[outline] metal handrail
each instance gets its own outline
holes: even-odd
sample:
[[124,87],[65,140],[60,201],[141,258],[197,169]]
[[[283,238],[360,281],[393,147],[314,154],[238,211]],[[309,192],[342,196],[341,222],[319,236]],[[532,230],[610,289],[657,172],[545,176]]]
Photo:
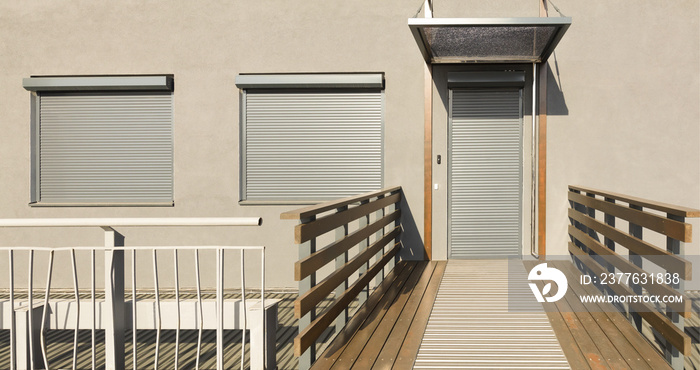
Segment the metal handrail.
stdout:
[[0,219],[0,227],[134,227],[177,226],[258,226],[262,225],[262,218],[258,217],[219,217],[215,218],[42,218]]

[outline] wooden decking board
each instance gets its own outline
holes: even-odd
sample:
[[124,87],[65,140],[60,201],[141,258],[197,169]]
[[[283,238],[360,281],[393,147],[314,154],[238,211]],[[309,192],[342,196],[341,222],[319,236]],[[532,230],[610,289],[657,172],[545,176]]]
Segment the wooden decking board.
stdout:
[[[599,303],[599,309],[615,327],[612,331],[617,330],[649,366],[654,369],[660,369],[669,368],[668,364],[659,352],[655,351],[649,342],[641,336],[634,326],[619,312],[610,304],[604,303]],[[601,293],[594,285],[585,285],[575,284],[573,288],[575,292],[580,292],[580,294],[588,294],[592,295]],[[578,281],[579,271],[572,263],[564,263],[561,267],[562,271],[574,277],[574,281]]]
[[[590,303],[584,304],[576,297],[568,297],[567,301],[576,314],[593,341],[612,368],[652,369],[637,351],[626,339],[622,334],[608,318],[605,312],[614,309],[612,306],[605,307],[596,303]],[[576,283],[579,275],[573,274],[565,269],[564,266],[554,265],[567,275],[568,280],[575,282],[569,284],[569,288],[578,296],[587,294],[581,285]]]
[[574,369],[590,369],[588,362],[578,346],[572,334],[568,329],[565,317],[558,311],[548,311],[546,312],[553,329],[570,366]]
[[[605,331],[623,355],[635,369],[639,362],[631,359],[638,358],[651,368],[656,369],[668,368],[668,365],[663,357],[657,351],[650,351],[650,343],[640,336],[639,333],[621,313],[617,312],[611,304],[603,303],[595,303],[596,307],[591,307],[591,315],[601,318],[599,322],[605,321],[615,327],[606,327]],[[599,290],[591,285],[584,286],[579,284],[575,284],[571,287],[577,295],[587,294],[592,295],[600,294]],[[558,267],[571,279],[578,282],[579,271],[572,263],[565,263]]]
[[[399,338],[403,337],[403,342],[395,353],[393,348],[386,348],[383,352],[375,365],[376,369],[386,370],[391,369],[406,369],[412,367],[422,339],[438,290],[441,281],[445,271],[446,261],[435,262],[436,265],[424,295],[420,298],[420,302],[414,316],[410,319],[406,316],[402,316],[396,328],[396,334]],[[389,341],[398,340],[390,338]]]
[[396,286],[402,286],[408,278],[416,265],[402,262],[395,266],[395,267],[374,293],[370,295],[367,301],[355,314],[346,325],[334,339],[325,351],[321,353],[315,363],[313,364],[312,369],[329,369],[334,365],[356,335],[358,331],[371,324],[370,319],[374,312],[375,307],[379,305],[386,305],[387,299],[393,301],[393,296],[399,292]]
[[389,369],[393,368],[402,369],[410,368],[413,364],[440,282],[446,262],[438,262],[417,261],[400,263],[403,269],[383,292],[372,294],[368,301],[369,305],[361,307],[359,312],[341,332],[313,365],[311,369]]
[[[570,319],[565,329],[559,325],[553,325],[567,357],[575,368],[574,361],[580,361],[580,355],[585,355],[591,367],[597,364],[589,361],[597,357],[606,359],[606,364],[601,364],[602,368],[663,369],[669,369],[670,367],[656,349],[646,340],[637,331],[621,313],[617,312],[612,305],[605,303],[589,303],[585,305],[577,297],[583,295],[596,295],[601,294],[596,287],[589,285],[584,286],[579,283],[580,272],[571,262],[567,261],[549,262],[551,266],[559,269],[567,276],[569,289],[564,299],[554,304],[562,317]],[[572,355],[573,346],[567,343],[571,335],[582,353]],[[531,267],[537,262],[526,262],[526,266]],[[591,343],[599,350],[593,353]],[[550,312],[550,316],[556,317],[556,312]],[[586,330],[579,330],[578,325]],[[581,334],[587,334],[587,338]]]
[[[554,305],[561,314],[564,319],[567,328],[572,336],[580,351],[586,360],[589,367],[594,370],[601,369],[607,369],[611,368],[606,360],[604,355],[600,353],[595,343],[584,327],[584,323],[580,321],[577,315],[571,307],[567,298],[572,295],[568,291],[565,298],[553,303]],[[543,280],[534,282],[542,289],[544,285]],[[537,263],[530,264],[526,263],[526,267],[531,268]]]
[[[404,338],[396,338],[397,342],[391,343],[388,341],[391,333],[400,316],[406,314],[411,316],[409,304],[410,298],[416,295],[422,297],[424,293],[434,269],[434,264],[429,262],[420,274],[414,273],[411,280],[405,284],[401,292],[387,310],[383,318],[367,342],[354,365],[356,367],[362,369],[372,368],[379,355],[386,346],[400,345]],[[416,304],[413,308],[412,314],[415,314]]]
[[[351,369],[375,334],[391,308],[400,305],[401,308],[411,291],[415,286],[423,272],[427,267],[427,262],[419,262],[408,277],[403,285],[394,284],[392,287],[394,292],[389,292],[385,295],[388,299],[376,306],[363,325],[357,332],[333,366],[330,368],[334,370]],[[377,333],[382,346],[381,333]]]

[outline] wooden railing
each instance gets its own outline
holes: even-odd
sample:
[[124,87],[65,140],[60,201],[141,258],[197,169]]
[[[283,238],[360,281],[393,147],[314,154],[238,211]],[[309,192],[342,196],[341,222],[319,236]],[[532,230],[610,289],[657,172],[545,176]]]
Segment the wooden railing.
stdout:
[[[299,358],[299,369],[308,369],[316,358],[316,341],[328,327],[334,324],[336,334],[347,323],[350,304],[358,297],[360,305],[367,299],[371,281],[376,276],[380,281],[394,265],[396,256],[400,248],[401,224],[401,187],[390,187],[382,190],[299,209],[281,214],[281,218],[299,220],[299,224],[295,228],[294,242],[299,245],[299,259],[295,264],[295,280],[299,282],[299,296],[295,303],[295,315],[299,320],[299,334],[294,341],[294,352]],[[335,230],[335,240],[323,247],[316,247],[318,237]],[[317,283],[317,274],[320,269],[335,261],[335,270]],[[323,312],[318,312],[317,306],[332,295],[334,302]],[[348,260],[351,251],[355,256]]]
[[[684,282],[692,278],[692,267],[690,262],[684,258],[684,244],[692,241],[692,228],[684,219],[691,217],[700,217],[700,210],[677,206],[610,192],[569,185],[568,199],[572,208],[567,211],[571,222],[568,230],[571,239],[568,250],[597,278],[614,273],[621,273],[620,277],[632,277],[632,279],[613,279],[605,285],[611,294],[622,296],[638,296],[645,294],[663,297],[682,297],[682,302],[665,303],[666,313],[661,313],[649,303],[630,302],[628,306],[631,318],[640,331],[643,319],[666,340],[665,349],[666,360],[675,368],[683,368],[683,354],[689,355],[691,350],[691,339],[684,331],[684,319],[691,315],[691,301],[684,296]],[[666,237],[665,249],[653,244],[643,238],[645,228]],[[624,220],[628,226],[627,233],[616,226],[616,220]],[[629,257],[619,254],[615,246],[626,248]],[[659,267],[643,268],[643,260],[651,262]],[[666,271],[660,275],[650,273],[653,269]],[[596,218],[596,212],[602,212],[602,220]],[[598,234],[604,237],[603,242],[599,240]]]

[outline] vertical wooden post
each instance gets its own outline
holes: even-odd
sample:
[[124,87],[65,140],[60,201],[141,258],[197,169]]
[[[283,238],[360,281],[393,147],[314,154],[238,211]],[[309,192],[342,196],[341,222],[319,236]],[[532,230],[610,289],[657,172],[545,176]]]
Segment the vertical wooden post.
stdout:
[[[299,358],[299,370],[309,370],[316,358],[316,346],[314,342]],[[299,260],[303,259],[316,251],[316,239],[312,237],[312,239],[299,245]],[[299,282],[299,295],[302,295],[316,285],[316,273],[314,272]],[[311,311],[299,319],[299,331],[300,333],[316,319],[316,309],[314,306]],[[302,225],[313,221],[317,218],[314,216],[313,216],[299,220]]]
[[[591,207],[586,207],[587,209],[587,215],[592,218],[595,219],[595,212],[596,212],[595,208]],[[598,236],[595,230],[588,228],[587,233],[587,234],[593,238],[593,239],[598,240]],[[595,200],[595,194],[593,193],[586,193],[586,196],[590,198],[594,198]]]
[[[604,223],[611,227],[615,229],[615,217],[609,214],[605,213],[604,216]],[[615,251],[615,242],[606,235],[604,238],[604,243],[607,248],[612,251]],[[607,270],[612,273],[615,273],[616,270],[614,265],[611,263],[607,263]],[[615,203],[615,199],[605,197],[605,201],[613,204]],[[613,295],[615,294],[612,289],[608,286],[606,290],[608,294]]]
[[[349,318],[349,309],[345,308],[341,314],[336,319],[335,327],[335,332],[339,333],[341,329],[345,326]],[[335,266],[337,270],[343,267],[348,261],[348,252],[346,251],[335,258]],[[340,240],[344,238],[348,235],[348,223],[335,230],[335,239]],[[348,288],[348,280],[346,279],[336,288],[335,293],[336,299],[342,295]],[[359,254],[367,246],[366,241],[359,243]],[[338,214],[347,210],[348,206],[344,206],[337,209]],[[363,218],[360,218],[360,227],[363,228]],[[360,299],[362,295],[360,292]]]
[[[386,274],[386,266],[376,275],[374,283],[374,287],[378,286],[383,280]],[[385,216],[385,212],[384,208],[382,208],[376,212],[375,222],[379,220]],[[375,241],[379,240],[384,234],[386,228],[384,227],[378,231],[375,235]],[[381,253],[374,257],[374,261],[375,263],[381,259],[385,252],[386,248],[384,246],[381,250]],[[384,198],[384,195],[380,195],[377,200]],[[369,221],[369,215],[368,218]]]
[[432,107],[433,101],[432,92],[432,65],[426,60],[424,68],[424,83],[425,87],[424,108],[424,258],[427,260],[432,260],[432,196],[433,192],[432,163],[433,158],[432,147]]
[[[643,230],[642,226],[634,224],[630,222],[629,225],[629,234],[640,240],[643,240]],[[630,311],[629,319],[634,323],[638,331],[642,332],[642,318],[638,313]],[[641,269],[643,269],[642,257],[639,255],[629,250],[629,260]],[[636,294],[641,295],[643,294],[641,286],[632,284],[630,286]],[[641,211],[643,207],[631,204],[629,208]]]
[[[367,299],[369,295],[369,285],[364,287],[358,295],[358,302],[361,306]],[[370,218],[368,214],[367,216],[359,217],[358,223],[359,229],[363,229],[369,225]],[[369,238],[362,240],[358,245],[358,254],[360,253],[370,245],[370,241]],[[362,265],[358,270],[359,275],[358,279],[362,277],[367,271],[369,265],[369,261]],[[370,200],[366,200],[361,202],[360,201],[360,205],[368,204]],[[345,310],[346,316],[349,309],[347,307]],[[346,289],[347,287],[347,280],[346,282]],[[345,254],[347,257],[347,252]]]
[[[400,257],[398,253],[394,257],[394,258],[387,262],[386,266],[384,268],[385,271],[389,271],[393,270],[396,264]],[[399,191],[401,198],[398,202],[394,204],[393,211],[401,210],[401,204],[404,200],[404,196],[401,189]],[[394,227],[402,227],[403,223],[402,224],[402,219],[404,216],[402,211],[401,216],[394,223]],[[403,234],[403,229],[401,229],[399,235],[395,238],[394,243],[401,243],[401,237]],[[393,248],[393,245],[389,246]]]
[[[666,348],[665,355],[668,362],[670,363],[674,370],[682,370],[684,367],[684,355],[668,341],[666,341]],[[667,251],[672,253],[682,258],[685,256],[685,243],[667,236]],[[684,332],[684,317],[677,312],[667,309],[666,313],[669,319],[679,328],[681,332]],[[685,289],[685,281],[681,277],[678,284],[669,284],[670,286],[678,291],[679,295],[684,293]],[[671,214],[666,214],[669,219],[685,223],[685,217],[676,216]],[[673,271],[667,271],[667,273],[673,274]]]
[[124,251],[119,248],[124,246],[124,236],[114,230],[110,227],[103,227],[105,234],[105,307],[103,320],[105,320],[105,352],[106,369],[110,370],[125,369],[125,323],[124,300]]
[[[430,60],[426,60],[424,67],[424,260],[432,260],[432,201],[433,187],[432,164],[433,156],[432,149],[432,107],[433,103],[432,74],[432,65]],[[424,18],[433,18],[432,0],[425,0],[424,5]]]
[[[605,213],[604,216],[604,220],[605,224],[614,228],[615,226],[615,217],[609,214]],[[604,238],[604,243],[606,247],[612,251],[615,251],[615,242],[606,235]],[[613,204],[615,203],[615,199],[605,197],[605,201]],[[608,269],[610,272],[614,272],[614,267],[613,270]]]

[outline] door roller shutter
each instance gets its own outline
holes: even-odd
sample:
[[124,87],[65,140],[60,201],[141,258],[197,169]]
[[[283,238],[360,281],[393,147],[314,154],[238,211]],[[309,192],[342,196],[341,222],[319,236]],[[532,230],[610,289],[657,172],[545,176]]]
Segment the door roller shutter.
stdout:
[[478,89],[452,89],[450,137],[451,147],[450,172],[450,253],[452,258],[466,258],[476,256],[499,256],[516,255],[520,254],[521,238],[521,190],[522,186],[521,131],[521,103],[520,90]]
[[39,153],[40,202],[47,203],[168,203],[173,201],[172,184],[173,180],[172,161],[173,146],[172,131],[172,93],[124,92],[106,93],[44,93],[39,95]]
[[334,89],[309,89],[291,91],[247,90],[245,96],[245,112],[243,164],[244,168],[243,199],[272,201],[323,200],[355,195],[382,187],[382,95],[379,89],[346,90]]

